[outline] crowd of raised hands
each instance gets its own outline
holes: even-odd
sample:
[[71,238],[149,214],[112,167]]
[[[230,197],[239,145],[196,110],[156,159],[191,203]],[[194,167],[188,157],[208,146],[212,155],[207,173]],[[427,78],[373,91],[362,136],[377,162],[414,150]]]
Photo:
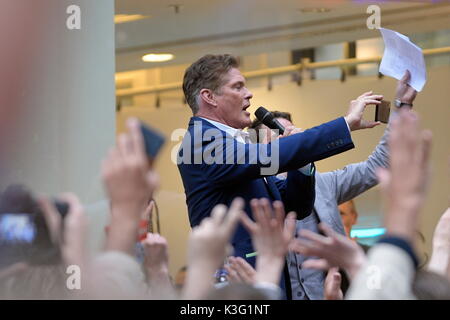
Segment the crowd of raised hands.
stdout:
[[[139,230],[143,215],[148,219],[153,207],[152,196],[158,186],[159,177],[147,159],[138,120],[132,118],[127,122],[128,132],[119,136],[116,146],[111,149],[102,164],[102,179],[110,205],[110,218],[103,252],[93,254],[88,250],[87,241],[89,225],[82,205],[75,194],[64,194],[59,198],[69,204],[69,211],[63,220],[50,199],[42,197],[36,201],[45,219],[52,245],[57,249],[59,257],[55,264],[35,265],[18,261],[0,270],[0,294],[1,298],[76,299],[226,299],[230,296],[234,299],[278,299],[283,296],[279,285],[287,253],[291,250],[314,258],[305,261],[303,267],[323,270],[327,273],[324,289],[324,299],[383,299],[448,298],[450,290],[450,208],[443,214],[435,229],[432,256],[427,266],[419,270],[417,259],[417,232],[427,191],[430,168],[431,132],[421,129],[418,115],[413,111],[403,109],[391,124],[390,149],[390,165],[388,169],[380,169],[378,173],[384,206],[385,237],[366,254],[356,242],[334,231],[323,223],[319,225],[320,234],[304,230],[295,235],[295,212],[285,214],[282,202],[271,203],[266,199],[255,199],[250,202],[253,220],[243,211],[244,201],[237,197],[228,208],[223,205],[216,206],[209,217],[191,231],[187,246],[187,276],[183,290],[176,290],[169,272],[169,250],[167,241],[163,236]],[[256,253],[256,264],[253,268],[244,258],[232,256],[230,241],[239,223],[250,232]],[[69,266],[78,266],[81,274],[77,290],[71,290],[67,284],[69,280],[67,272]],[[226,285],[215,285],[214,273],[222,267],[227,271]],[[136,243],[140,233],[143,258],[139,264],[136,256]],[[341,288],[342,276],[349,278],[350,287],[345,293]]]

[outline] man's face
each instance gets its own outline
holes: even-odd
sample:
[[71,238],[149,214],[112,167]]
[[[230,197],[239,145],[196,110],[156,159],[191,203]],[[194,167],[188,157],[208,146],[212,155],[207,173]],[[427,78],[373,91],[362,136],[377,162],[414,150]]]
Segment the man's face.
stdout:
[[231,68],[224,79],[225,84],[220,87],[215,95],[215,99],[217,103],[217,117],[222,120],[224,124],[237,129],[243,129],[251,124],[250,113],[246,110],[250,105],[250,100],[253,96],[251,92],[245,87],[245,79],[237,68]]
[[345,202],[339,205],[339,209],[344,228],[348,236],[350,236],[350,233],[352,228],[357,222],[357,213],[353,205],[349,202]]

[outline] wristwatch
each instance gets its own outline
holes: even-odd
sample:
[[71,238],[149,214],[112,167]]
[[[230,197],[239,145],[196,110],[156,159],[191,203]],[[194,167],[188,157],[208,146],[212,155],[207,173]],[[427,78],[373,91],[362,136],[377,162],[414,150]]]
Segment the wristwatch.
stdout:
[[400,108],[405,105],[408,106],[413,107],[413,104],[403,102],[398,99],[395,99],[394,104],[396,108]]

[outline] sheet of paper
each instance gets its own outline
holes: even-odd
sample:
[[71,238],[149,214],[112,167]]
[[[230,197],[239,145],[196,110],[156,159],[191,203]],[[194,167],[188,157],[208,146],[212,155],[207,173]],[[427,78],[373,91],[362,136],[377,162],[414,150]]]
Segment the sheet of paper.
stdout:
[[384,54],[380,65],[379,72],[387,76],[390,76],[399,80],[404,76],[406,70],[409,70],[411,74],[409,85],[417,91],[421,91],[426,83],[426,67],[422,49],[410,41],[408,37],[392,30],[380,28],[380,31],[383,37],[385,48]]

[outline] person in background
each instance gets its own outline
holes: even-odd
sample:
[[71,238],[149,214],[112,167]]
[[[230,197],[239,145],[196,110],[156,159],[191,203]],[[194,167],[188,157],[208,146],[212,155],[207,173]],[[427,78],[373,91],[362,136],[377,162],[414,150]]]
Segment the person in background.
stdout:
[[344,228],[347,237],[351,238],[351,233],[352,227],[356,224],[357,224],[358,217],[358,213],[357,211],[353,200],[350,200],[340,204],[338,206],[340,214]]

